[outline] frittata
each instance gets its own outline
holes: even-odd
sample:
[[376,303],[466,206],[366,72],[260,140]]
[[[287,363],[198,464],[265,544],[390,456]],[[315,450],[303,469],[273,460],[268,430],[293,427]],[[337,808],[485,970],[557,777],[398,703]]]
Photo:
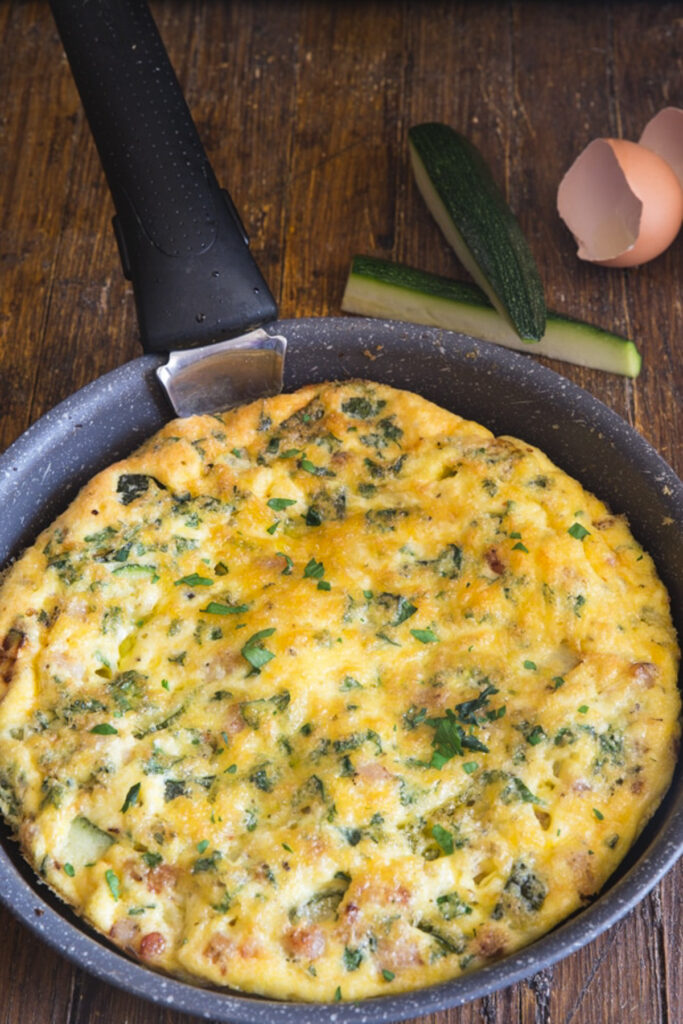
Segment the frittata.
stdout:
[[672,777],[678,733],[677,648],[666,591],[626,523],[528,443],[492,433],[413,394],[363,381],[315,385],[219,415],[172,421],[128,458],[94,477],[67,510],[7,572],[0,593],[0,806],[39,876],[110,940],[153,968],[193,981],[286,999],[355,999],[422,987],[479,967],[532,941],[596,895],[657,807]]

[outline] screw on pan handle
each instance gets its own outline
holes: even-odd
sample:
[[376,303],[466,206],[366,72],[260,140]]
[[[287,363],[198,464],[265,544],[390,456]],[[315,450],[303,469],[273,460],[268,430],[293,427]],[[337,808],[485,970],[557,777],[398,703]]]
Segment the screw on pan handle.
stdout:
[[276,304],[249,251],[246,233],[227,193],[219,188],[162,41],[145,0],[50,0],[51,7],[95,141],[117,211],[114,226],[124,271],[133,284],[143,347],[148,352],[166,351],[223,340],[276,318]]

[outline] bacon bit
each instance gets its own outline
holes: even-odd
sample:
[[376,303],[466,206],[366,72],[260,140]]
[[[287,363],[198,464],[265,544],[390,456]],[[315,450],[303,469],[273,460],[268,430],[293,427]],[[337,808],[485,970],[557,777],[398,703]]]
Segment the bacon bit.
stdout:
[[325,953],[326,947],[326,939],[324,931],[318,926],[303,926],[292,929],[283,936],[283,946],[288,954],[296,958],[305,958],[311,960],[317,959]]
[[169,888],[174,888],[177,882],[178,873],[177,868],[170,865],[162,864],[153,868],[149,873],[147,877],[147,888],[156,895]]
[[598,521],[594,521],[592,524],[595,529],[599,530],[603,530],[608,529],[614,525],[617,521],[615,517],[607,517]]
[[230,737],[235,735],[247,727],[242,714],[239,704],[232,704],[226,708],[225,715],[223,722],[223,731]]
[[240,943],[238,949],[239,955],[244,959],[256,958],[262,955],[263,951],[261,944],[254,937],[248,937]]
[[127,918],[116,921],[111,928],[109,932],[109,936],[117,945],[130,947],[139,930],[139,926],[132,918]]
[[19,651],[25,644],[27,636],[24,632],[12,626],[5,637],[0,648],[0,679],[8,685],[11,681]]
[[497,548],[494,546],[485,553],[485,559],[490,569],[498,575],[502,575],[505,571],[506,567],[501,559]]
[[133,858],[129,858],[124,863],[123,868],[125,873],[133,880],[139,882],[148,874],[148,870],[142,869],[139,861]]
[[475,944],[481,956],[488,959],[497,957],[503,954],[505,950],[506,940],[506,935],[499,929],[494,926],[485,924],[476,936]]
[[395,779],[395,775],[388,770],[384,765],[376,762],[367,762],[359,765],[356,769],[356,774],[362,778],[372,781],[386,781]]
[[223,680],[236,668],[241,664],[241,656],[238,651],[230,650],[224,650],[218,654],[213,660],[205,662],[203,668],[203,673],[207,682],[219,682]]
[[236,946],[234,941],[228,937],[219,933],[215,933],[212,937],[203,952],[203,956],[210,961],[213,965],[218,967],[221,973],[225,974],[230,961],[234,955]]
[[281,572],[287,565],[286,561],[282,556],[276,555],[265,556],[258,559],[257,565],[266,572]]
[[630,673],[635,680],[643,685],[648,689],[654,685],[659,673],[657,666],[652,663],[646,662],[640,662],[631,664]]
[[348,462],[351,457],[351,453],[344,450],[339,450],[331,455],[330,462],[335,465],[343,465]]
[[344,914],[349,922],[352,924],[356,922],[360,914],[360,909],[357,903],[349,902],[344,909]]
[[642,794],[646,787],[643,778],[636,778],[631,782],[630,787],[631,792],[635,795],[639,795]]
[[163,934],[159,932],[152,932],[144,936],[141,940],[139,950],[140,957],[144,959],[152,959],[156,958],[162,954],[166,947],[166,940]]
[[584,852],[574,852],[568,858],[568,863],[573,875],[579,896],[582,900],[586,901],[591,899],[597,889],[597,885],[594,877],[591,863],[588,854]]

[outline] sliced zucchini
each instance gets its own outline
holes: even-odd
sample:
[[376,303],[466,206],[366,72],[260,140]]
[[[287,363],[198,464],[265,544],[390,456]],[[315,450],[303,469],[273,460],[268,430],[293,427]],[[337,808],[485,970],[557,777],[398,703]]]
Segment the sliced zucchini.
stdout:
[[633,377],[641,371],[641,356],[633,342],[603,329],[548,311],[546,332],[538,343],[523,342],[505,320],[499,315],[479,288],[381,259],[358,256],[353,261],[342,302],[342,310],[351,313],[419,323],[448,329],[521,351]]
[[522,339],[536,341],[544,336],[546,312],[543,287],[535,261],[520,227],[479,151],[463,136],[448,126],[440,123],[427,123],[412,127],[409,132],[409,145],[416,182],[432,214],[460,260],[479,286],[484,290],[495,307]]
[[97,862],[114,842],[113,838],[84,816],[78,816],[72,821],[67,838],[65,848],[62,852],[62,860],[71,864],[73,868],[77,870],[85,865]]

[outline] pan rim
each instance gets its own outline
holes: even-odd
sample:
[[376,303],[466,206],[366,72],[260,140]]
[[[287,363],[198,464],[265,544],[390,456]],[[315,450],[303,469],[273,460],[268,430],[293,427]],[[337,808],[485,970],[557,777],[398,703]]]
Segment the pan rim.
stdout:
[[[38,882],[28,883],[0,843],[0,900],[34,932],[68,958],[97,977],[144,998],[202,1017],[248,1024],[258,1021],[394,1021],[458,1005],[517,982],[585,945],[618,921],[655,886],[683,852],[683,797],[679,763],[676,780],[661,810],[645,831],[653,834],[634,864],[590,906],[531,945],[497,963],[439,985],[393,996],[389,995],[354,1003],[332,1004],[276,1001],[249,995],[202,988],[154,973],[93,937],[87,926],[75,925],[42,898]],[[400,346],[402,338],[418,336],[429,346],[457,350],[459,359],[480,360],[485,372],[508,374],[534,394],[554,389],[553,401],[569,411],[575,404],[596,432],[612,433],[610,440],[626,453],[638,474],[646,474],[661,492],[670,491],[667,502],[678,515],[673,523],[680,531],[683,484],[656,450],[618,415],[584,389],[523,354],[433,328],[361,318],[320,318],[278,321],[267,328],[295,338],[315,335],[309,355],[327,346],[333,349],[350,330],[369,346],[379,339]],[[39,455],[55,429],[74,435],[82,405],[116,389],[130,376],[152,378],[161,358],[145,355],[114,370],[69,397],[25,432],[0,458],[0,493],[12,484],[15,464],[37,448]],[[152,399],[150,417],[162,412],[164,401],[159,394]],[[310,367],[313,376],[320,371],[317,362]]]

